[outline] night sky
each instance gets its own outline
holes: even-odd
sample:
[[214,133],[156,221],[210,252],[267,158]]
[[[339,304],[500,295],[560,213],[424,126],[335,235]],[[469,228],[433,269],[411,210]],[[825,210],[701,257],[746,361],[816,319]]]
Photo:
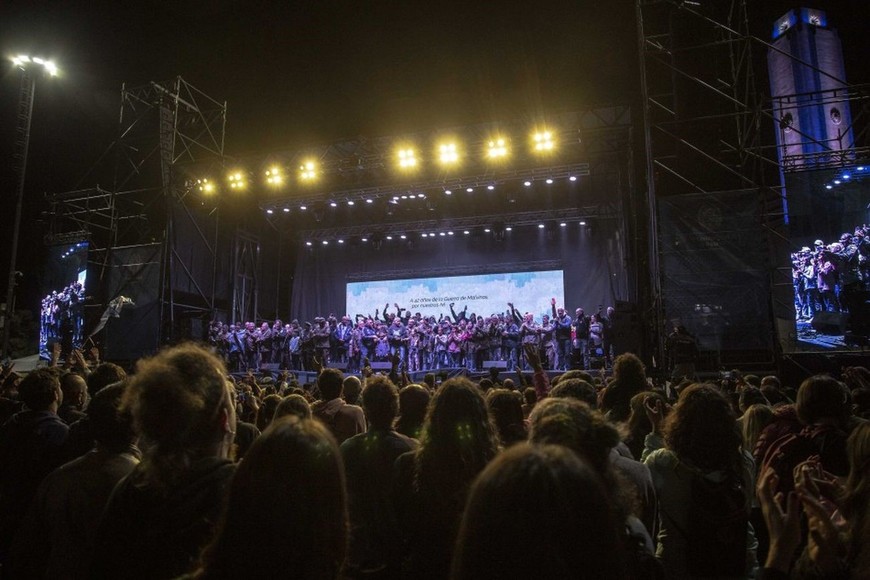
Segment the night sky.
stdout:
[[[18,261],[25,275],[23,292],[32,292],[39,266],[36,252],[42,233],[37,217],[43,208],[42,193],[95,185],[79,181],[116,133],[121,83],[134,86],[179,76],[217,100],[228,102],[227,154],[242,155],[323,144],[358,135],[392,135],[488,121],[539,118],[554,113],[638,100],[638,69],[633,0],[488,2],[346,1],[247,2],[223,0],[206,2],[28,1],[4,0],[0,5],[0,47],[5,58],[23,52],[55,59],[63,75],[38,83],[28,170],[25,248]],[[0,279],[5,290],[15,178],[10,169],[18,85],[18,71],[6,60],[0,67],[0,189],[5,209],[0,212]],[[866,0],[835,2],[819,0],[810,5],[828,11],[829,21],[841,31],[850,82],[870,82],[870,37],[866,29],[868,6]],[[767,39],[774,19],[799,3],[755,0],[751,19],[758,35]]]

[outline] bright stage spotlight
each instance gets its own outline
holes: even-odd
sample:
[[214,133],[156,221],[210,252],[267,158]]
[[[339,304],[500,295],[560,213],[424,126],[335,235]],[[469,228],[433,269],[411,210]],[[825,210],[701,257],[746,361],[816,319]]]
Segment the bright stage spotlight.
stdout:
[[216,188],[215,184],[206,178],[197,180],[197,189],[204,194],[208,195],[212,194],[216,192]]
[[274,166],[265,171],[267,184],[276,187],[283,185],[284,181],[283,172],[282,174],[281,168],[277,166]]
[[398,164],[401,169],[410,169],[416,167],[417,161],[414,150],[411,148],[404,148],[397,151]]
[[550,152],[554,149],[555,145],[552,132],[549,130],[542,130],[533,134],[532,139],[533,145],[535,152],[542,153]]
[[247,181],[244,174],[239,171],[234,171],[228,175],[228,180],[230,188],[236,190],[241,190],[247,188]]
[[459,155],[456,143],[449,142],[451,143],[444,143],[439,145],[439,159],[442,165],[451,165],[457,163],[459,159]]
[[490,159],[498,159],[506,157],[508,153],[508,148],[506,139],[502,137],[496,137],[488,142],[487,155]]
[[303,181],[309,181],[314,180],[317,176],[317,165],[315,161],[311,160],[306,160],[300,167],[300,179]]

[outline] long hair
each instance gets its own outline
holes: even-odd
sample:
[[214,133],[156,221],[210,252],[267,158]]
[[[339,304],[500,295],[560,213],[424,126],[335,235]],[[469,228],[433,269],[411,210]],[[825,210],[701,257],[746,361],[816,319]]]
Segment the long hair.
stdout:
[[147,481],[159,489],[172,487],[185,473],[195,459],[200,457],[226,434],[219,423],[223,410],[235,420],[223,364],[220,359],[203,348],[190,343],[165,350],[151,358],[140,361],[124,395],[122,410],[130,412],[144,452],[140,466]]
[[256,440],[235,473],[228,495],[226,507],[214,539],[202,554],[202,567],[196,575],[205,578],[273,578],[290,576],[302,579],[336,579],[345,559],[348,531],[346,487],[343,465],[336,442],[325,426],[314,420],[301,420],[293,415],[276,419],[263,435]]
[[728,400],[715,386],[708,384],[693,384],[685,389],[664,424],[664,436],[667,447],[682,460],[701,470],[729,470],[740,474],[740,449],[742,438],[737,427],[735,415]]
[[429,407],[415,460],[415,488],[426,497],[438,499],[447,504],[464,502],[468,486],[498,451],[498,439],[484,399],[478,388],[466,378],[456,377],[444,382],[433,398]]
[[773,410],[769,405],[755,403],[749,406],[746,410],[743,416],[742,423],[743,449],[749,453],[753,453],[755,447],[759,437],[764,428],[773,421],[774,415]]
[[850,470],[846,481],[842,506],[842,511],[850,526],[851,536],[849,557],[856,577],[864,577],[870,570],[870,551],[867,547],[870,540],[870,518],[868,512],[868,507],[870,500],[870,423],[863,422],[854,429],[848,440],[847,449],[850,465]]
[[531,446],[527,444],[519,444],[499,455],[479,476],[471,489],[456,544],[452,578],[480,580],[507,578],[601,578],[616,579],[624,577],[622,549],[618,531],[621,522],[614,518],[609,496],[595,471],[570,450],[558,445]]
[[[418,384],[410,384],[400,390],[399,395],[399,416],[396,421],[395,428],[397,432],[412,438],[419,438],[431,396],[426,388]],[[434,384],[434,374],[431,380]]]

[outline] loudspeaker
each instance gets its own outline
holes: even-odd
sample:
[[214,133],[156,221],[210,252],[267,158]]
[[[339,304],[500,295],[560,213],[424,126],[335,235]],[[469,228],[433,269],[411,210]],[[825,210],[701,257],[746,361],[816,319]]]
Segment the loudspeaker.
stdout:
[[814,315],[811,324],[812,328],[819,333],[828,335],[839,336],[844,335],[847,327],[848,319],[848,314],[844,313],[826,312],[819,312]]
[[483,362],[483,368],[486,369],[494,368],[502,370],[507,370],[507,361],[496,361],[490,360]]

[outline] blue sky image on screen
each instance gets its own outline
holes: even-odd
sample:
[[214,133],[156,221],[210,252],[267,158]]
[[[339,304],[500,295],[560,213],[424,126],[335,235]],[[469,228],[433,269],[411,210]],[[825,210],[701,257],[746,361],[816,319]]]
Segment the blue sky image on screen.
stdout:
[[550,298],[556,298],[558,307],[564,305],[564,279],[562,270],[508,273],[395,280],[384,280],[348,283],[346,296],[347,314],[353,317],[357,314],[374,315],[376,309],[382,311],[386,303],[391,311],[395,311],[394,302],[414,313],[418,312],[425,316],[450,315],[449,305],[452,301],[457,312],[467,305],[469,314],[473,313],[487,316],[507,310],[507,303],[511,301],[520,312],[533,312],[537,318],[550,313]]

